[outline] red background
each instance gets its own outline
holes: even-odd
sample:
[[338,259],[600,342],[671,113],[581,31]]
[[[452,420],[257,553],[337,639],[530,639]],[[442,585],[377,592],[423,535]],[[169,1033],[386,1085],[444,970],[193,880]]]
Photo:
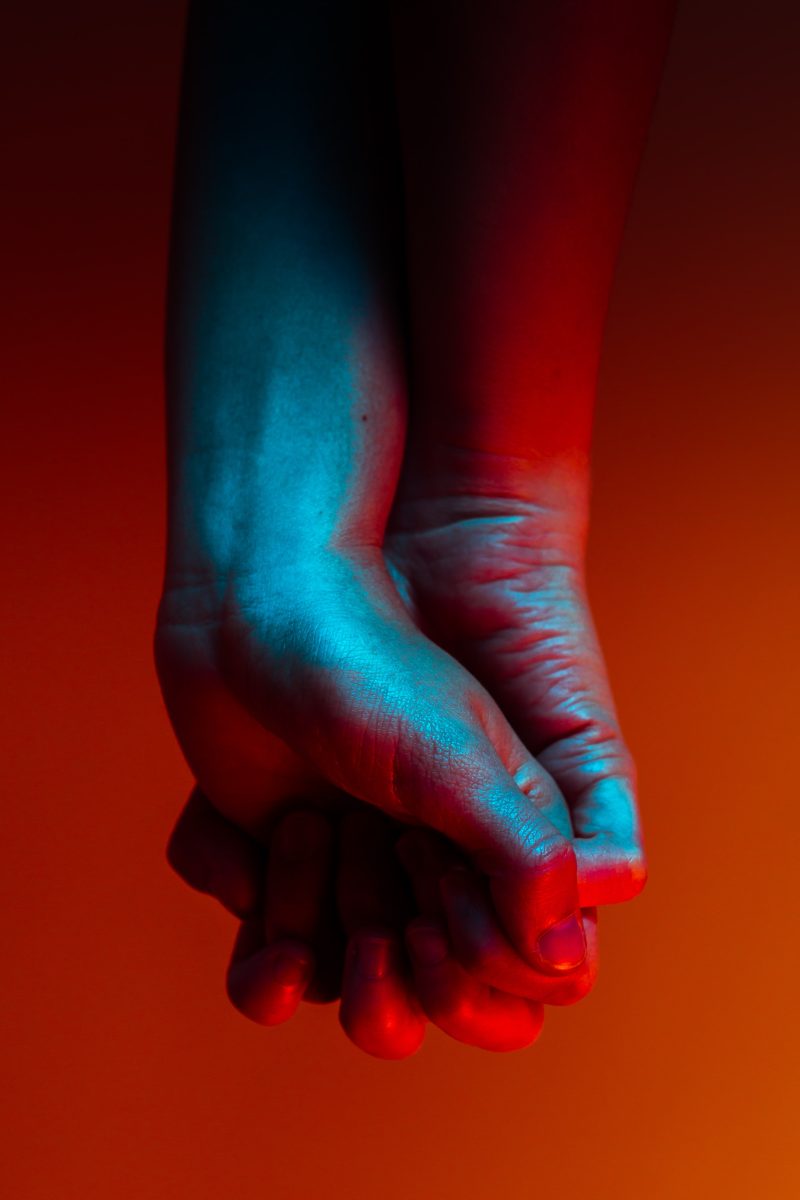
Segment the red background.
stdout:
[[526,1054],[487,1057],[431,1033],[422,1054],[402,1065],[372,1061],[345,1042],[331,1009],[308,1009],[280,1031],[261,1030],[238,1017],[223,998],[222,973],[233,931],[230,919],[172,878],[162,857],[165,838],[190,783],[158,698],[149,645],[161,570],[163,490],[160,357],[169,192],[183,14],[180,2],[30,5],[6,23],[0,65],[4,89],[2,456],[5,650],[3,900],[6,923],[1,1019],[6,1058],[2,1121],[7,1194],[16,1200],[218,1198],[580,1196],[595,1200],[798,1196],[797,1107],[798,600],[798,313],[800,166],[794,142],[800,108],[798,10],[785,2],[683,4],[618,272],[605,350],[597,428],[591,576],[593,596],[626,729],[639,760],[653,879],[641,901],[604,914],[604,968],[595,995],[576,1009],[551,1014],[541,1043]]

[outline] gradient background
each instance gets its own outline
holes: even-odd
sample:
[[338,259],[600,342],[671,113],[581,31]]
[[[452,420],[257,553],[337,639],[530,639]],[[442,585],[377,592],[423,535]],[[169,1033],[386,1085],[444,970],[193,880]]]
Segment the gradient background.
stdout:
[[221,983],[234,922],[169,874],[162,847],[190,783],[160,704],[149,646],[161,571],[163,490],[160,357],[168,209],[183,7],[179,2],[33,4],[5,22],[0,68],[4,97],[2,438],[4,682],[2,893],[6,935],[0,1019],[7,1062],[2,1089],[5,1193],[16,1200],[114,1200],[399,1197],[794,1198],[800,1194],[797,1004],[798,748],[798,358],[800,17],[792,4],[685,0],[620,262],[606,344],[597,430],[590,582],[626,730],[639,760],[653,879],[640,902],[604,913],[604,968],[595,994],[577,1009],[552,1013],[539,1046],[515,1057],[487,1056],[430,1033],[422,1054],[401,1065],[369,1060],[340,1035],[332,1009],[309,1009],[277,1032],[249,1025],[228,1006]]

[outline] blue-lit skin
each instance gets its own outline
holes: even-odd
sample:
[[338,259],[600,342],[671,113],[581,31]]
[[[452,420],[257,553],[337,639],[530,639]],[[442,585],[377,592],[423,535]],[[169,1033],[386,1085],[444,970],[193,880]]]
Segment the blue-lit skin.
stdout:
[[[226,68],[203,66],[203,34],[195,31],[193,120],[202,137],[185,137],[178,191],[170,333],[170,546],[156,649],[165,697],[191,767],[217,809],[264,842],[287,803],[337,801],[342,789],[400,819],[440,829],[468,851],[486,877],[511,946],[469,880],[445,883],[441,918],[474,978],[546,999],[566,982],[544,972],[536,936],[578,908],[634,895],[644,878],[629,759],[621,742],[582,589],[585,467],[568,456],[534,473],[525,454],[485,457],[429,442],[430,461],[413,441],[389,535],[382,552],[384,525],[394,494],[403,437],[405,388],[396,340],[391,260],[372,205],[353,184],[367,139],[361,110],[345,113],[336,87],[325,93],[327,63],[346,73],[358,57],[360,35],[337,10],[335,27],[322,30],[329,55],[322,62],[302,41],[310,10],[319,33],[319,7],[300,5],[270,21],[269,39],[254,13],[215,17],[214,55],[235,43]],[[451,977],[447,1005],[427,997],[432,1018],[452,1022],[453,992],[473,985]],[[594,970],[593,921],[586,920],[590,954],[572,977],[579,995]],[[275,118],[277,96],[309,96]],[[415,956],[417,983],[424,990],[427,979]]]

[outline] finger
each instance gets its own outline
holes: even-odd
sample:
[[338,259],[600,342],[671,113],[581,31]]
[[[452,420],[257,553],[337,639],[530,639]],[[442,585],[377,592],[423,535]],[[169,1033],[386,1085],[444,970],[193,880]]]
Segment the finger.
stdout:
[[[536,974],[513,950],[492,921],[493,931],[504,950],[509,963],[524,977],[525,985],[512,996],[489,985],[502,983],[486,971],[481,979],[467,972],[451,952],[443,927],[446,919],[441,884],[451,870],[455,875],[464,864],[462,856],[443,839],[428,830],[410,830],[398,841],[397,854],[409,873],[421,915],[430,919],[414,921],[406,932],[406,941],[412,960],[417,995],[428,1017],[448,1034],[465,1043],[495,1050],[520,1048],[530,1044],[538,1034],[542,1019],[541,1008],[520,997],[530,992],[529,977]],[[549,976],[536,976],[538,987],[534,993],[564,986],[563,980]],[[451,906],[450,923],[463,919]]]
[[[317,715],[313,739],[292,720],[292,698],[284,696],[278,712],[275,688],[260,692],[247,672],[242,688],[248,702],[270,727],[315,762],[338,787],[397,818],[435,828],[469,853],[491,880],[493,898],[506,931],[523,956],[543,970],[558,972],[573,969],[584,959],[586,947],[578,901],[576,857],[568,834],[560,831],[546,815],[545,808],[562,800],[552,779],[531,758],[524,791],[518,786],[504,751],[514,740],[513,731],[492,699],[457,663],[414,629],[384,581],[369,576],[377,591],[354,591],[338,636],[314,647],[314,670],[306,674]],[[369,670],[362,678],[354,669],[369,644]],[[384,636],[377,638],[367,631],[379,629]]]
[[333,833],[330,821],[321,813],[309,809],[292,811],[283,816],[275,828],[270,841],[266,878],[264,910],[264,925],[267,943],[286,937],[314,942],[322,920],[332,871]]
[[[368,1052],[384,1058],[404,1057],[421,1043],[421,1012],[412,992],[410,978],[399,946],[399,935],[411,912],[411,896],[394,852],[397,827],[379,812],[362,806],[343,815],[339,830],[339,859],[337,873],[337,902],[342,924],[352,936],[343,984],[340,1020],[351,1039]],[[393,931],[389,939],[369,939],[369,930]],[[386,969],[380,980],[372,977],[381,971],[380,960],[384,953]]]
[[636,795],[635,767],[621,732],[602,655],[585,597],[578,588],[546,590],[546,602],[535,592],[519,603],[508,618],[513,632],[503,654],[498,653],[495,639],[474,646],[469,663],[540,765],[555,782],[568,806],[575,838],[581,906],[591,906],[628,900],[640,893],[646,881],[646,865]]
[[264,853],[261,846],[220,814],[199,789],[195,788],[180,815],[168,842],[167,855],[169,864],[191,888],[215,897],[228,911],[242,918],[254,913],[259,905],[264,867]]
[[374,809],[362,806],[343,814],[339,827],[338,864],[336,875],[337,906],[344,929],[349,935],[368,928],[386,928],[400,932],[412,914],[412,900],[409,887],[396,859],[395,846],[397,835],[396,824]]
[[313,978],[304,994],[304,999],[316,1003],[327,1003],[340,995],[345,943],[337,915],[333,882],[334,831],[330,817],[315,810],[301,809],[286,813],[277,824],[270,839],[264,901],[264,930],[267,944],[286,938],[305,942],[312,951],[315,967]]
[[227,972],[226,981],[227,994],[233,1005],[247,1018],[259,1024],[270,1026],[283,1023],[295,1013],[311,979],[313,971],[313,955],[306,944],[286,939],[265,947],[262,938],[261,921],[252,919],[242,925]]
[[589,714],[573,725],[562,724],[562,734],[541,752],[539,759],[557,779],[567,799],[574,831],[581,904],[598,905],[630,900],[640,893],[646,883],[647,871],[637,802],[635,769],[609,701],[606,705],[593,704],[584,711]]
[[641,892],[647,882],[647,868],[632,771],[626,774],[597,780],[575,795],[571,803],[575,833],[575,845],[578,867],[579,893],[582,904],[594,906],[630,900]]
[[457,947],[457,959],[476,980],[515,995],[558,1004],[574,1003],[588,992],[596,976],[597,956],[596,919],[583,920],[587,933],[588,952],[583,964],[576,971],[564,976],[555,976],[537,971],[521,958],[500,929],[482,883],[454,848],[429,830],[410,830],[397,843],[397,853],[409,873],[419,905],[420,915],[431,917],[448,926],[452,943]]
[[440,888],[441,879],[454,867],[464,864],[464,858],[453,845],[431,831],[422,829],[411,829],[400,837],[396,844],[396,854],[407,874],[412,887],[418,916],[444,921],[444,910]]
[[490,1051],[512,1051],[532,1045],[540,1033],[543,1021],[543,1006],[518,996],[509,995],[477,981],[462,968],[452,954],[444,931],[438,923],[427,920],[417,920],[408,927],[406,939],[412,963],[417,994],[427,1016],[444,1032],[458,1041]]
[[596,980],[598,957],[596,911],[587,909],[583,914],[587,940],[587,955],[580,967],[567,975],[558,976],[538,971],[520,958],[499,927],[482,883],[473,872],[457,867],[442,879],[441,890],[448,930],[456,958],[473,979],[515,995],[554,1005],[566,1005],[574,1003],[586,996]]
[[508,937],[525,959],[540,970],[556,974],[577,968],[585,959],[586,943],[578,901],[577,864],[568,829],[555,825],[552,815],[562,809],[570,820],[555,783],[515,740],[500,713],[482,716],[506,727],[502,737],[510,744],[522,765],[513,779],[488,735],[453,744],[437,756],[428,752],[423,760],[409,761],[398,754],[395,765],[395,793],[408,810],[468,851],[477,867],[489,877],[493,901]]
[[352,1042],[368,1054],[385,1059],[402,1059],[416,1052],[424,1040],[425,1018],[412,992],[410,980],[403,967],[403,958],[397,936],[386,930],[370,930],[354,934],[348,946],[339,1017],[341,1025]]

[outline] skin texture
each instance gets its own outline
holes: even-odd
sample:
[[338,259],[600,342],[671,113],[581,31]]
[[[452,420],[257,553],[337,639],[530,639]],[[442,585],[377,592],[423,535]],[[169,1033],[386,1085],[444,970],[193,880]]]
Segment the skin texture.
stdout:
[[[588,4],[481,6],[394,6],[391,34],[373,5],[301,3],[286,12],[248,4],[196,4],[190,21],[175,207],[168,346],[170,512],[167,572],[156,637],[157,666],[171,719],[210,810],[182,817],[170,850],[177,868],[247,916],[231,969],[233,1001],[258,1020],[285,1019],[308,987],[329,990],[321,947],[336,944],[321,879],[338,870],[336,915],[348,940],[341,1021],[352,1038],[371,1052],[397,1057],[419,1044],[420,1008],[452,1035],[496,1050],[535,1036],[540,1021],[529,1002],[573,1000],[590,986],[596,967],[594,905],[635,896],[645,875],[631,761],[620,733],[584,590],[583,560],[588,504],[587,447],[602,325],[616,252],[669,27],[671,5]],[[276,850],[287,811],[313,803],[341,823],[354,798],[423,833],[403,851],[419,917],[400,944],[410,911],[351,912],[342,900],[383,853],[368,837],[343,833],[337,854],[318,845],[302,920],[280,918],[280,898],[293,890]],[[466,875],[430,864],[448,843],[458,849]],[[408,362],[412,376],[411,426],[402,476]],[[402,241],[407,245],[408,297],[400,296]],[[255,877],[267,851],[265,899]]]
[[[257,756],[279,751],[269,739],[281,738],[340,790],[372,804],[393,817],[439,829],[470,853],[489,879],[493,898],[510,937],[531,964],[552,972],[578,965],[586,954],[578,910],[577,871],[567,808],[553,781],[525,749],[487,693],[456,662],[423,637],[409,621],[388,579],[379,569],[354,570],[351,562],[332,560],[320,584],[323,566],[291,588],[284,606],[262,619],[261,587],[228,618],[193,624],[175,612],[161,619],[157,658],[166,701],[193,771],[218,810],[254,834],[267,829],[275,811],[275,798],[267,798]],[[552,941],[541,936],[566,919],[572,923]],[[253,739],[237,744],[235,757],[229,754],[231,738],[244,732]]]

